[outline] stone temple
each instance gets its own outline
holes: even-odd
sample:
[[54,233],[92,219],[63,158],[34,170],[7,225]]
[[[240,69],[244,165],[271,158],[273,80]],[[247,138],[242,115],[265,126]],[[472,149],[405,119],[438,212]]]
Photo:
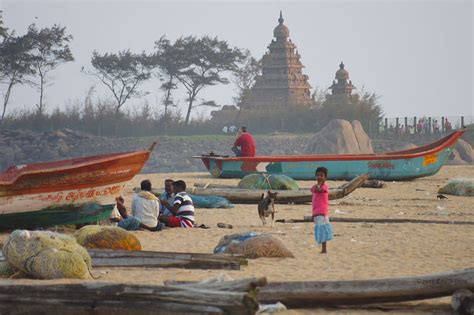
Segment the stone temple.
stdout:
[[326,96],[328,99],[336,101],[345,101],[349,100],[353,97],[352,92],[355,88],[355,87],[349,79],[349,72],[345,69],[345,65],[342,61],[339,66],[339,70],[336,72],[335,76],[336,80],[334,80],[332,84],[329,88],[331,90],[331,94]]
[[289,38],[289,30],[285,23],[281,12],[278,20],[278,24],[273,32],[274,38],[268,46],[269,51],[262,57],[262,74],[256,77],[254,85],[246,96],[239,105],[243,108],[248,109],[259,107],[276,106],[312,105],[314,101],[311,97],[311,87],[308,81],[308,76],[302,73],[303,66],[300,60],[301,56],[296,49],[296,45]]

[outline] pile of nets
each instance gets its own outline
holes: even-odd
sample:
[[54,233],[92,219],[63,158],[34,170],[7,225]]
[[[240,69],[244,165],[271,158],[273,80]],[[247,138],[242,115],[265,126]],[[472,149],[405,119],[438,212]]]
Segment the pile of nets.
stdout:
[[78,244],[74,238],[67,235],[46,231],[14,230],[8,237],[3,247],[3,253],[9,266],[2,266],[2,273],[10,273],[13,271],[18,271],[27,276],[38,279],[77,278],[82,279],[89,278],[91,267],[91,260],[87,250]]
[[292,253],[288,250],[282,242],[276,238],[268,234],[261,234],[254,232],[244,232],[246,233],[235,234],[224,236],[214,250],[214,254],[240,254],[245,256],[246,258],[253,259],[264,257],[294,257]]
[[217,196],[202,196],[190,195],[191,198],[195,207],[198,208],[234,208],[234,204],[233,204],[227,199],[223,197]]
[[459,196],[463,196],[474,197],[474,179],[460,178],[456,179],[449,180],[447,184],[439,189],[438,193],[442,194],[446,194]]
[[280,174],[251,174],[242,178],[238,185],[239,188],[243,189],[272,190],[299,190],[299,186],[295,180],[288,176]]
[[111,226],[86,225],[76,232],[74,236],[79,244],[87,248],[119,249],[133,251],[141,251],[141,243],[134,234],[119,227]]

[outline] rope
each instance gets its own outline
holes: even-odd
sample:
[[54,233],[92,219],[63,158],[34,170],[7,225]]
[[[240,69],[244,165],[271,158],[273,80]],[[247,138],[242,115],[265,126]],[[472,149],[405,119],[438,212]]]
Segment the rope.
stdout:
[[207,189],[211,184],[212,183],[206,183],[203,188],[203,189]]
[[264,183],[267,182],[270,190],[271,188],[272,190],[271,182],[270,184],[269,178],[273,175],[269,175],[264,173],[262,174],[264,178]]

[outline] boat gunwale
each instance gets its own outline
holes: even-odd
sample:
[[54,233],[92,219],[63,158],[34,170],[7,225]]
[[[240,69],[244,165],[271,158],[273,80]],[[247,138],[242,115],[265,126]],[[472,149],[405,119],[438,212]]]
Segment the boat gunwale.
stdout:
[[[20,178],[25,177],[31,175],[44,174],[56,172],[60,171],[73,170],[91,165],[105,163],[117,160],[145,154],[150,154],[151,150],[143,150],[139,151],[133,151],[118,153],[91,156],[71,159],[48,162],[28,164],[25,166],[38,165],[44,164],[44,168],[32,170],[28,170],[22,171],[22,169],[19,170],[18,173],[9,180],[0,181],[0,186],[10,186],[15,184]],[[58,167],[54,167],[54,163],[69,163]],[[75,164],[71,164],[77,161],[79,161],[87,159],[89,160]],[[4,174],[6,173],[1,173],[0,176]],[[51,167],[47,166],[51,165]]]
[[[319,161],[342,161],[365,160],[388,160],[411,159],[430,154],[436,153],[450,146],[458,140],[466,130],[464,129],[460,129],[436,141],[417,148],[407,150],[386,152],[379,154],[358,154],[328,155],[286,155],[270,156],[266,155],[250,157],[233,157],[211,156],[193,156],[193,158],[198,158],[204,160],[216,160],[226,162],[296,162]],[[416,150],[416,152],[406,152]],[[438,143],[435,147],[431,147]]]

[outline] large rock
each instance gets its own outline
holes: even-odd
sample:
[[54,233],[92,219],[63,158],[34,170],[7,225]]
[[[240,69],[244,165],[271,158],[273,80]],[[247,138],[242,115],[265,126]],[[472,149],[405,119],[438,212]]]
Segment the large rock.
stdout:
[[458,151],[460,158],[470,164],[474,163],[474,150],[470,144],[462,139],[461,140],[460,138],[456,144],[455,149]]
[[371,140],[368,136],[364,130],[362,125],[359,121],[355,120],[351,122],[353,129],[357,141],[359,145],[360,154],[361,153],[373,153],[374,151],[372,145]]
[[460,154],[456,148],[454,148],[449,156],[447,162],[446,160],[446,165],[465,165],[470,164],[462,159]]
[[353,121],[352,124],[346,120],[336,119],[329,122],[330,123],[315,135],[306,148],[306,152],[310,154],[349,154],[372,153],[374,152],[369,138],[358,121]]

